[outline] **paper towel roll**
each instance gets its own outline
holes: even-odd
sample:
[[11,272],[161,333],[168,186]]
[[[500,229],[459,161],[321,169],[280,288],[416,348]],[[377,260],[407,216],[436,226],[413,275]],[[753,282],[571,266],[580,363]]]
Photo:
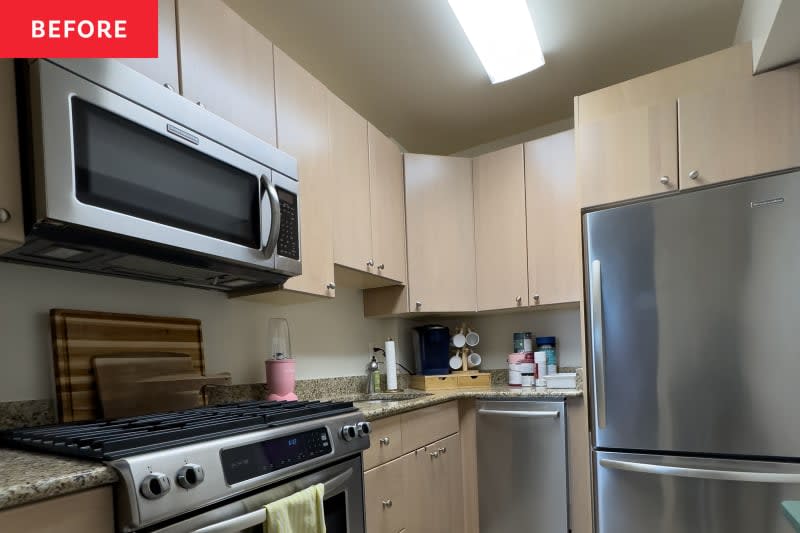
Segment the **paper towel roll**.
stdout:
[[391,338],[385,342],[384,351],[385,355],[387,382],[387,390],[393,391],[397,389],[397,370],[396,353],[395,342]]

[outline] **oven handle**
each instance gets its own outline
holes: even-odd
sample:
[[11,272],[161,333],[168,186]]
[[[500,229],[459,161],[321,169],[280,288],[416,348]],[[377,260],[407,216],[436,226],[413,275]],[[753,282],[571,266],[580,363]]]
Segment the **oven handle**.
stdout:
[[[280,221],[281,217],[280,206],[280,201],[275,186],[270,181],[266,175],[261,175],[260,179],[261,185],[261,236],[262,234],[261,250],[264,256],[268,258],[274,254],[280,230]],[[270,228],[266,239],[264,233],[265,223],[265,216],[268,211],[270,214]],[[265,203],[266,199],[269,203],[269,211]]]
[[[214,524],[193,531],[193,533],[234,533],[264,524],[267,518],[265,506],[254,511]],[[353,468],[348,469],[329,480],[324,483],[324,490],[326,495],[336,491],[352,477],[353,473]]]

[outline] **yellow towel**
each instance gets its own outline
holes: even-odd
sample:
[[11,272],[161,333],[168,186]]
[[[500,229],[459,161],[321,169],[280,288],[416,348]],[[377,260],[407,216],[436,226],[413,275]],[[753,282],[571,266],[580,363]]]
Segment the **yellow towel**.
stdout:
[[324,520],[323,502],[324,498],[324,484],[317,484],[294,494],[266,505],[267,520],[264,525],[264,533],[326,533],[326,528]]

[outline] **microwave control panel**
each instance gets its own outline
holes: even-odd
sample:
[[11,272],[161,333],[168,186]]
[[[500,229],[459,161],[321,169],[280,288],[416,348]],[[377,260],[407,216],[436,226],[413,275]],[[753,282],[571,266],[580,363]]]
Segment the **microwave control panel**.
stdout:
[[277,190],[280,203],[281,218],[279,235],[277,245],[277,254],[283,257],[300,260],[299,235],[299,216],[297,202],[297,196],[291,192],[278,188]]

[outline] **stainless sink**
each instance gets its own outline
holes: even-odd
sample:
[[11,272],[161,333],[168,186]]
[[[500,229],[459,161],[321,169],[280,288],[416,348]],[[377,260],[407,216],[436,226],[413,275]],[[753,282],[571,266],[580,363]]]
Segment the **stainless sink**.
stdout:
[[403,401],[419,398],[432,395],[431,393],[419,392],[399,392],[395,393],[385,393],[365,394],[358,397],[353,400],[354,402],[376,404]]

